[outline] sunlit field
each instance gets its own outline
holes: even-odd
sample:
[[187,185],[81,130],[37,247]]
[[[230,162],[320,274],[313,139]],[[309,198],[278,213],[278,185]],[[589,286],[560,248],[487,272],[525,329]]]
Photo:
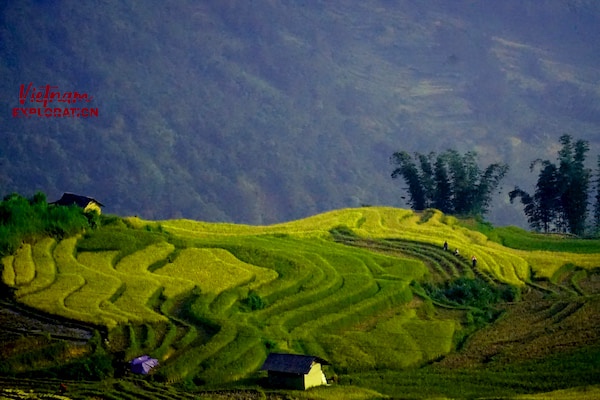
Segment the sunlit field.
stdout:
[[[444,284],[462,278],[478,281],[490,291],[512,286],[521,290],[546,284],[559,285],[568,275],[570,292],[584,295],[588,288],[579,286],[600,263],[600,250],[593,252],[534,250],[506,247],[482,233],[463,226],[460,221],[433,210],[420,213],[395,208],[373,207],[338,210],[291,222],[267,226],[253,226],[181,220],[145,221],[135,218],[57,242],[49,238],[25,244],[13,255],[3,258],[2,281],[13,289],[17,301],[47,313],[89,324],[106,332],[105,351],[133,357],[143,352],[159,358],[160,366],[153,376],[153,381],[196,388],[218,388],[244,380],[260,380],[259,368],[270,350],[318,355],[333,364],[325,373],[342,381],[336,389],[320,388],[313,398],[368,398],[374,391],[383,397],[395,390],[371,377],[376,370],[393,379],[403,379],[403,371],[428,365],[456,351],[465,338],[492,318],[482,305],[435,297]],[[445,240],[450,247],[446,252],[442,247]],[[562,285],[547,292],[560,292]]]

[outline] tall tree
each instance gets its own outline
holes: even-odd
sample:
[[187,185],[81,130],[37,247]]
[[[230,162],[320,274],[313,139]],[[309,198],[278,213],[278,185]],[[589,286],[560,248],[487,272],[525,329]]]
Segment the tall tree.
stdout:
[[431,207],[434,201],[435,197],[435,184],[433,168],[430,160],[434,157],[434,153],[430,153],[428,156],[421,154],[417,153],[414,157],[418,159],[420,168],[419,177],[427,202],[426,206]]
[[500,163],[494,163],[487,167],[480,176],[474,203],[472,208],[480,211],[477,213],[482,215],[487,213],[489,205],[492,199],[492,194],[500,184],[501,181],[507,173],[509,168],[508,165]]
[[403,178],[408,185],[411,207],[416,210],[432,207],[437,208],[446,213],[455,213],[461,215],[482,215],[486,213],[494,191],[508,170],[508,166],[504,164],[493,164],[489,166],[482,172],[478,166],[476,153],[470,152],[463,155],[454,150],[448,150],[438,156],[433,152],[427,155],[415,152],[414,159],[405,151],[397,152],[392,155],[391,162],[397,166],[392,173],[392,178]]
[[399,166],[391,174],[392,178],[402,177],[408,185],[408,189],[410,197],[409,203],[414,210],[423,210],[428,207],[425,191],[420,178],[417,168],[410,155],[404,151],[393,153],[391,162]]
[[534,169],[536,165],[541,164],[542,167],[539,173],[534,196],[529,195],[528,193],[517,187],[509,193],[511,204],[516,198],[520,198],[523,205],[525,214],[528,218],[528,222],[533,229],[540,231],[549,232],[554,229],[561,229],[560,214],[560,194],[558,186],[558,171],[556,166],[552,163],[548,161],[543,161],[538,159],[531,163],[530,170]]
[[[524,212],[527,217],[527,220],[531,228],[538,230],[542,229],[538,213],[538,205],[533,197],[525,191],[521,189],[516,185],[515,188],[509,193],[509,197],[511,204],[516,198],[520,198],[521,202],[524,206]],[[547,228],[543,229],[547,232]]]
[[578,140],[573,144],[571,135],[564,135],[559,139],[563,147],[559,152],[559,158],[560,162],[559,171],[559,184],[561,196],[561,204],[564,217],[570,232],[576,234],[580,234],[584,233],[587,214],[589,182],[590,181],[591,171],[584,166],[585,156],[589,148],[588,142],[582,140]]
[[596,183],[596,193],[594,207],[594,226],[596,234],[599,235],[600,233],[600,154],[597,159]]
[[445,213],[452,214],[454,210],[452,202],[453,193],[452,186],[450,182],[445,159],[442,155],[437,155],[434,167],[434,177],[436,190],[433,205],[433,207],[438,209]]
[[474,153],[466,153],[463,157],[456,150],[449,150],[445,153],[448,158],[448,164],[451,183],[453,190],[453,207],[455,212],[460,215],[467,214],[471,206],[475,183],[472,179],[474,173],[473,169],[478,167],[473,164]]
[[573,233],[578,235],[584,233],[587,214],[589,183],[592,171],[584,167],[584,163],[589,146],[588,142],[581,140],[574,142],[570,135],[564,135],[559,138],[562,146],[558,153],[559,167],[547,160],[535,160],[531,165],[531,170],[538,164],[542,165],[538,178],[535,195],[531,196],[521,189],[517,187],[509,193],[510,202],[519,197],[525,208],[525,213],[532,228],[547,232],[552,228]]
[[[543,167],[540,171],[536,188],[535,197],[539,205],[538,210],[538,218],[545,232],[549,232],[554,223],[556,229],[560,229],[563,223],[560,217],[561,203],[559,187],[559,177],[557,168],[553,163],[546,161],[540,161]],[[536,162],[532,163],[533,168]]]
[[457,152],[453,150],[449,150],[444,154],[448,159],[450,182],[453,194],[453,207],[456,214],[463,215],[484,215],[487,211],[492,198],[492,194],[499,185],[509,168],[507,164],[495,163],[490,165],[482,172],[477,163],[477,154],[474,152],[468,152],[462,156]]

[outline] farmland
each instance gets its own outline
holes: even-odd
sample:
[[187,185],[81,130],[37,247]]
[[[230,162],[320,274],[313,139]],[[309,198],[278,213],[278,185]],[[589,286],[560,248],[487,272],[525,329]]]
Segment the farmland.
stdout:
[[[573,397],[582,388],[592,392],[600,383],[600,333],[595,323],[600,319],[600,240],[562,242],[545,246],[543,237],[511,229],[477,230],[456,218],[429,209],[422,213],[383,207],[334,210],[300,220],[265,227],[184,220],[147,221],[136,218],[106,218],[102,227],[62,239],[43,238],[22,244],[15,253],[3,258],[2,281],[12,294],[8,304],[14,327],[5,331],[1,387],[54,393],[60,379],[68,381],[70,398],[137,398],[191,398],[194,393],[217,399],[222,390],[234,390],[249,398],[288,396],[294,398],[368,398],[403,396],[407,398],[439,397],[483,397],[492,392],[504,398],[559,391]],[[316,355],[331,362],[324,372],[334,385],[304,393],[268,391],[261,384],[265,375],[259,369],[270,350]],[[145,353],[159,359],[160,365],[150,377],[142,378],[126,374],[125,361]],[[57,319],[64,330],[31,334],[44,318]],[[563,376],[550,375],[561,364]],[[24,316],[21,328],[14,315]],[[464,385],[452,385],[458,378]],[[441,246],[447,240],[449,251]]]

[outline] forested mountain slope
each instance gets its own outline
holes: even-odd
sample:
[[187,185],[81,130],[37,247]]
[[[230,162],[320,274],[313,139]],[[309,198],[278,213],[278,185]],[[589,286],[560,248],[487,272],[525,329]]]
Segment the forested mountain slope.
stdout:
[[[401,184],[391,180],[388,159],[394,151],[478,151],[483,163],[504,162],[512,167],[489,215],[493,223],[525,225],[520,208],[508,204],[507,191],[516,185],[527,189],[535,177],[527,171],[532,159],[554,156],[557,137],[565,132],[590,142],[592,161],[599,147],[600,105],[598,90],[600,6],[596,1],[577,0],[524,3],[516,1],[488,2],[455,1],[393,2],[383,0],[282,2],[187,1],[168,4],[158,1],[97,3],[89,0],[59,3],[31,0],[0,4],[0,187],[3,193],[45,191],[52,200],[67,191],[93,196],[106,204],[106,211],[124,215],[137,214],[151,219],[184,218],[245,223],[271,223],[307,216],[322,211],[365,204],[403,205]],[[36,87],[55,86],[62,92],[77,91],[93,98],[82,105],[98,109],[98,115],[87,118],[12,116],[15,107],[43,107],[38,102],[20,104],[20,84]]]

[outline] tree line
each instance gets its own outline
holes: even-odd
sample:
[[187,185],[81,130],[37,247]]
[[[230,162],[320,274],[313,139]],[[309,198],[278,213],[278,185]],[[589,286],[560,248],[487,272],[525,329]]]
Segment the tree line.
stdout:
[[89,228],[99,225],[99,216],[96,212],[85,213],[82,208],[75,206],[63,206],[48,204],[45,193],[39,192],[29,199],[15,193],[6,196],[0,204],[0,256],[14,253],[23,242],[34,240],[38,237],[49,236],[59,239],[79,233]]
[[[562,147],[558,152],[558,164],[554,163],[548,160],[535,159],[529,169],[533,171],[538,165],[540,169],[535,191],[532,195],[517,187],[508,194],[512,202],[519,197],[524,207],[524,211],[532,228],[546,232],[556,231],[561,232],[568,232],[578,235],[584,234],[586,227],[586,221],[588,212],[590,184],[592,175],[592,171],[584,165],[589,146],[588,142],[581,140],[574,141],[570,135],[564,135],[559,138]],[[595,209],[596,221],[599,217],[600,207],[597,201],[594,207]],[[597,220],[595,226],[596,231],[600,227]],[[597,190],[600,191],[600,185],[597,184]],[[600,178],[600,168],[598,172]]]
[[492,194],[509,169],[508,165],[499,163],[491,164],[482,171],[477,164],[477,156],[475,152],[469,152],[463,155],[454,150],[448,150],[440,154],[432,152],[426,155],[416,152],[413,157],[405,151],[397,152],[392,155],[392,163],[397,166],[392,173],[392,178],[403,178],[408,185],[409,203],[414,210],[423,210],[429,208],[436,208],[447,214],[468,215],[484,215],[487,211],[492,198]]
[[[409,197],[408,202],[412,209],[417,210],[436,208],[445,213],[463,216],[482,216],[488,213],[492,195],[509,169],[508,164],[494,163],[481,170],[477,163],[477,153],[471,152],[462,155],[454,150],[448,150],[440,154],[432,152],[426,155],[417,152],[411,155],[405,151],[395,152],[391,157],[391,162],[395,167],[391,175],[393,179],[402,178],[407,185]],[[591,224],[588,221],[588,210],[590,203],[592,171],[585,166],[586,155],[589,150],[589,142],[582,140],[575,140],[569,135],[565,134],[559,138],[562,147],[558,152],[557,164],[547,160],[537,159],[531,162],[530,171],[540,168],[535,191],[532,195],[517,186],[508,195],[512,204],[518,198],[524,207],[524,212],[531,228],[537,231],[550,232],[567,232],[581,236],[589,230],[596,234],[600,233],[600,156],[598,156],[597,167],[596,191]]]

